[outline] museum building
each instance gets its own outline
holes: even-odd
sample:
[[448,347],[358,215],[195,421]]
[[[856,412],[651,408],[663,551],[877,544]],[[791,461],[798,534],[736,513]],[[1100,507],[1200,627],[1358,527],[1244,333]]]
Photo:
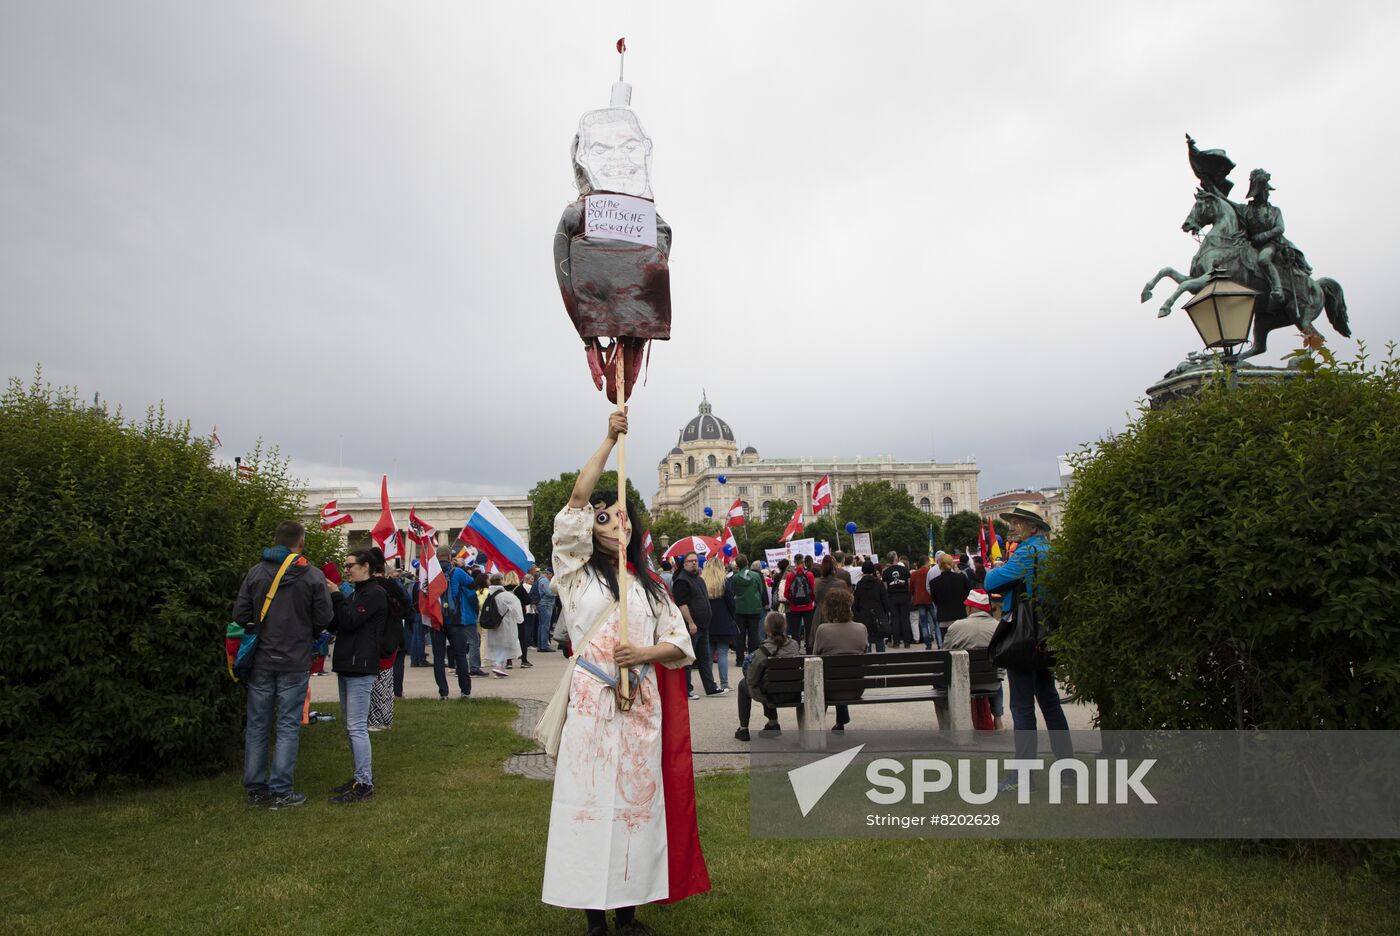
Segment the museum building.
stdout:
[[854,484],[885,480],[908,493],[922,511],[946,518],[957,511],[978,511],[978,470],[975,461],[948,463],[929,461],[896,460],[893,456],[841,457],[761,458],[757,449],[749,445],[739,452],[732,427],[713,413],[711,405],[702,397],[698,413],[680,431],[677,444],[658,464],[658,489],[650,507],[653,514],[675,510],[693,522],[705,521],[704,508],[711,507],[716,518],[722,518],[736,498],[744,501],[748,515],[766,518],[771,501],[794,501],[804,508],[804,514],[809,520],[812,490],[825,474],[830,476],[834,509],[838,508],[841,495]]

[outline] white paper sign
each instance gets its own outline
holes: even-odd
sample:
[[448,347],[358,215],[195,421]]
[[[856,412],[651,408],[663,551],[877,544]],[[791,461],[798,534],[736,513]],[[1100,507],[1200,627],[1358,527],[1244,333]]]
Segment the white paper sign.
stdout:
[[806,556],[812,556],[815,548],[815,538],[806,538],[799,540],[793,540],[789,542],[789,558],[799,555]]
[[770,569],[776,569],[778,562],[788,558],[788,553],[786,548],[781,548],[777,549],[765,549],[766,560]]
[[861,558],[874,555],[871,539],[871,533],[867,532],[857,532],[852,535],[853,541],[853,551]]
[[657,243],[656,224],[656,211],[654,203],[642,198],[615,194],[596,194],[586,196],[584,210],[584,235],[590,239],[618,240],[655,247]]

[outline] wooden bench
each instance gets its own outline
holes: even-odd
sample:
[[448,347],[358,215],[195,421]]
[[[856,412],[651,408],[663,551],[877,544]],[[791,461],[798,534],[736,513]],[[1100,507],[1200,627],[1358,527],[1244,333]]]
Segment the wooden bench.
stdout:
[[947,651],[943,650],[819,657],[815,656],[770,659],[766,671],[766,693],[775,707],[796,707],[804,746],[824,748],[826,740],[826,707],[833,704],[862,705],[933,701],[939,731],[972,732],[971,698],[995,694],[1000,684],[996,669],[984,648],[972,651]]

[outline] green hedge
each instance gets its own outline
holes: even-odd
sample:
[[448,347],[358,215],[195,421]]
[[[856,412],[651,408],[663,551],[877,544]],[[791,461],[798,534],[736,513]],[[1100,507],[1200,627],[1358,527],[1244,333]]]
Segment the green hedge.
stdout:
[[1359,362],[1319,366],[1306,358],[1301,376],[1234,387],[1218,384],[1164,411],[1144,411],[1125,431],[1081,455],[1048,573],[1061,600],[1060,661],[1068,685],[1099,707],[1101,726],[1114,729],[1400,728],[1400,440],[1400,366],[1392,356],[1375,368]]
[[[210,445],[154,407],[137,423],[79,401],[75,392],[12,380],[0,404],[0,678],[0,800],[32,802],[89,790],[215,770],[236,762],[241,745],[242,691],[226,674],[221,639],[241,577],[267,544],[278,521],[297,516],[299,499],[276,452],[254,451],[248,460],[259,472],[243,483],[213,463]],[[337,536],[309,532],[308,555],[321,561],[339,549]]]

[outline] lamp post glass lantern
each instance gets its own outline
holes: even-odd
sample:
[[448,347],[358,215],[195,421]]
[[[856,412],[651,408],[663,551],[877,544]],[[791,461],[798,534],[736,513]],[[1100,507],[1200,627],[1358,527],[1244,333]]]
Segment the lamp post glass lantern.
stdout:
[[1247,341],[1253,321],[1256,300],[1260,292],[1217,275],[1184,306],[1206,348],[1222,348],[1227,361],[1234,358],[1233,348]]

